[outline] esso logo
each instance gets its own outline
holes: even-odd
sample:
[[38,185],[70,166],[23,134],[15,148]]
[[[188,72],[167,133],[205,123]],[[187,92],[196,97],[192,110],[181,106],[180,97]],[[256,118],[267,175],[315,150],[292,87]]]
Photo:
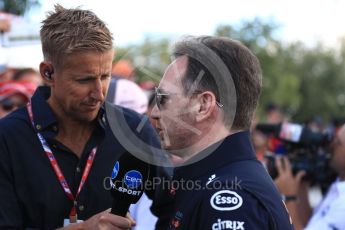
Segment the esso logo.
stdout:
[[131,170],[126,173],[124,177],[124,181],[127,186],[132,189],[136,188],[140,186],[142,182],[142,176],[140,172],[136,170]]
[[119,162],[117,161],[114,166],[113,171],[112,169],[111,179],[115,179],[118,174],[119,170]]
[[217,191],[211,198],[210,201],[211,206],[215,209],[221,211],[229,211],[238,209],[242,205],[243,201],[242,197],[237,194],[236,192],[227,190]]

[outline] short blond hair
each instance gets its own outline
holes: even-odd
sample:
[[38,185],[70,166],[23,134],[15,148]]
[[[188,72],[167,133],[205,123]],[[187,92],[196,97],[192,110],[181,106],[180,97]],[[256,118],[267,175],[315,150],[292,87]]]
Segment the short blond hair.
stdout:
[[42,23],[40,34],[42,45],[42,49],[45,60],[50,61],[55,65],[59,66],[66,57],[67,56],[74,53],[89,51],[105,52],[113,49],[113,40],[112,35],[104,22],[100,19],[92,12],[88,10],[81,10],[80,8],[70,9],[66,9],[58,4],[55,7],[55,12],[49,12],[47,17]]

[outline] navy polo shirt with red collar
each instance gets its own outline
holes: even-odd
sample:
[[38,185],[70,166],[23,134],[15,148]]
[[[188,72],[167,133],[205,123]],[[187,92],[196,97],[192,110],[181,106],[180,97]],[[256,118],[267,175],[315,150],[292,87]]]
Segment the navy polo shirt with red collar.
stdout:
[[171,214],[170,225],[169,229],[204,230],[239,229],[237,230],[251,229],[270,229],[289,230],[293,229],[290,217],[278,191],[269,175],[261,163],[257,160],[251,144],[249,132],[243,131],[229,136],[222,141],[215,144],[198,154],[189,161],[193,163],[182,166],[175,169],[174,175],[171,185],[171,195],[174,200],[174,208]]

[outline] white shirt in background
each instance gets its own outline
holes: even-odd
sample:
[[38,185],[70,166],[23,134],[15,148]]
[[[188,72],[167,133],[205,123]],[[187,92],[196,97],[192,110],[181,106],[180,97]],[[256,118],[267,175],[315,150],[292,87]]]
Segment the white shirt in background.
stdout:
[[333,182],[330,188],[325,197],[321,202],[319,206],[315,208],[312,217],[309,221],[307,226],[304,230],[345,230],[345,181],[339,181],[339,178],[337,181]]

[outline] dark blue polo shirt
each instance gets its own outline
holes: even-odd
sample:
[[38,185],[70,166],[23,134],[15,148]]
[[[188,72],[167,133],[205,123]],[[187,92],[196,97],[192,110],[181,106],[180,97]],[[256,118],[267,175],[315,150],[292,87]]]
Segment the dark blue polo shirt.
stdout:
[[[273,182],[261,163],[257,160],[251,145],[249,136],[249,132],[240,132],[230,136],[197,155],[194,157],[201,159],[192,164],[176,168],[172,184],[171,195],[174,199],[174,210],[171,215],[170,226],[168,229],[204,230],[237,229],[241,230],[248,229],[274,229],[289,230],[293,229],[290,218],[279,194]],[[191,159],[192,162],[197,159]],[[211,151],[210,155],[206,154]]]
[[[73,203],[67,198],[47,157],[30,122],[26,108],[22,108],[0,120],[0,228],[19,228],[54,229],[63,225],[63,220],[68,217]],[[121,154],[126,151],[112,133],[110,129],[103,109],[100,110],[97,120],[97,127],[85,146],[80,159],[67,147],[53,138],[58,134],[59,125],[51,109],[46,101],[50,93],[49,88],[42,87],[37,90],[32,98],[32,104],[35,126],[47,141],[73,193],[77,190],[87,159],[88,155],[93,147],[98,146],[97,154],[86,182],[77,200],[77,209],[78,219],[84,220],[111,207],[112,201],[109,190],[109,178],[114,164]],[[149,145],[156,147],[160,145],[156,134],[147,121],[138,135],[140,139]],[[142,120],[142,116],[133,111],[116,107],[124,116],[129,127],[134,130]]]

